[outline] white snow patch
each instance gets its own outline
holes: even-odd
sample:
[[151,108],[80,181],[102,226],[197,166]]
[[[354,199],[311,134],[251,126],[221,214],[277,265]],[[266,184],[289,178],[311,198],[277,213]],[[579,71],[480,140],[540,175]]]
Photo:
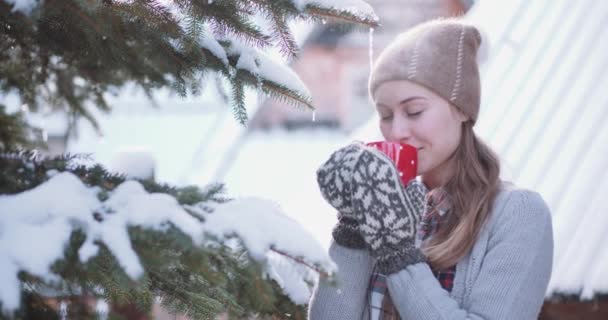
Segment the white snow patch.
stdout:
[[307,304],[311,294],[311,290],[305,280],[308,280],[311,273],[309,269],[303,269],[300,265],[295,265],[287,258],[274,252],[271,252],[266,255],[268,260],[267,271],[269,276],[276,281],[283,290],[290,298],[294,302],[297,304]]
[[0,288],[0,299],[3,303],[3,309],[8,310],[17,308],[19,304],[19,292],[20,284],[17,278],[17,271],[24,270],[48,280],[53,280],[57,277],[50,273],[49,267],[55,260],[63,255],[63,248],[69,239],[71,228],[91,224],[93,220],[91,215],[81,214],[85,212],[91,212],[99,205],[93,190],[85,187],[78,178],[71,174],[62,173],[54,176],[47,182],[33,189],[14,195],[0,195],[0,202],[0,251],[0,274],[3,282]]
[[109,167],[110,171],[127,175],[129,177],[143,179],[154,179],[156,163],[154,156],[151,152],[144,150],[137,150],[126,150],[118,152],[111,161]]
[[207,49],[215,56],[219,59],[226,65],[228,65],[228,60],[226,52],[207,25],[203,25],[204,31],[202,35],[200,40],[201,46]]
[[265,254],[272,248],[287,252],[294,257],[305,257],[313,262],[320,263],[323,268],[331,272],[335,271],[335,265],[329,258],[322,246],[296,221],[284,215],[278,204],[264,199],[252,197],[245,197],[217,207],[216,211],[206,217],[207,221],[203,226],[204,231],[220,237],[238,234],[254,258],[261,261],[266,260]]

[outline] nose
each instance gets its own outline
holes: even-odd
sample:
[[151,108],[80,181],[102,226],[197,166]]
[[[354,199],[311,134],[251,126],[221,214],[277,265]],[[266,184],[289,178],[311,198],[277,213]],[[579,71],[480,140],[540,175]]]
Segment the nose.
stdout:
[[412,134],[411,129],[411,125],[407,119],[403,119],[403,117],[394,117],[391,128],[391,140],[398,142],[405,143],[410,142]]

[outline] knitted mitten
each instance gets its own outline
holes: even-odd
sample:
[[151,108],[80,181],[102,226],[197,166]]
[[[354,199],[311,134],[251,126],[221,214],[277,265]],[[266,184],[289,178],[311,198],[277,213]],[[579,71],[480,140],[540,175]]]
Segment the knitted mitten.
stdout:
[[336,243],[350,248],[365,249],[365,243],[362,238],[358,229],[358,220],[352,208],[351,197],[352,189],[351,185],[353,168],[362,150],[363,145],[359,143],[355,143],[340,149],[333,153],[330,157],[317,171],[317,180],[321,193],[328,203],[338,210],[338,222],[332,231],[332,235]]
[[425,257],[419,249],[415,247],[415,234],[417,225],[424,210],[426,189],[420,182],[412,179],[404,189],[399,174],[392,161],[385,155],[377,150],[370,148],[364,148],[360,153],[357,161],[354,166],[351,184],[352,189],[352,206],[358,217],[359,229],[364,240],[371,253],[376,259],[378,270],[386,275],[394,273],[412,264],[425,261]]

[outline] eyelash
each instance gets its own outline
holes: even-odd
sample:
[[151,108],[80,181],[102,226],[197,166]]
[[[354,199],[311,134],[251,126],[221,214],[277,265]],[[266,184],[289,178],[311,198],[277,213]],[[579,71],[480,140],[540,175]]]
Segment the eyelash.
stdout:
[[381,116],[380,120],[383,121],[387,121],[391,119],[392,117],[392,113],[391,115],[385,116]]
[[[410,113],[406,113],[407,116],[412,118],[416,118],[422,114],[424,112],[422,111],[417,111],[419,112]],[[393,117],[392,113],[391,115],[383,116],[380,117],[381,121],[387,121],[389,120]]]

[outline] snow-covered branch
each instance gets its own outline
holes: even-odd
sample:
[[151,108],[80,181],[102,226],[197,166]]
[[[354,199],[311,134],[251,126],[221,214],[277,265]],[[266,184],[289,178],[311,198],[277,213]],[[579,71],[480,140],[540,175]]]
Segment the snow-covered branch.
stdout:
[[[100,187],[87,187],[75,174],[66,172],[56,174],[46,182],[33,189],[18,194],[0,196],[0,283],[0,300],[5,311],[18,308],[21,286],[16,273],[23,271],[51,282],[60,279],[49,268],[55,261],[62,258],[72,232],[78,228],[86,234],[86,240],[79,250],[80,260],[84,263],[98,253],[99,243],[103,243],[110,250],[129,277],[136,279],[142,276],[145,271],[129,237],[128,228],[134,226],[161,231],[173,226],[191,238],[196,245],[204,245],[205,233],[218,238],[225,238],[236,235],[254,259],[267,265],[267,273],[280,283],[294,302],[305,303],[309,288],[302,285],[311,276],[309,270],[297,269],[295,261],[277,257],[273,247],[329,272],[336,268],[317,241],[294,221],[284,215],[276,204],[263,199],[249,198],[218,204],[213,213],[206,213],[202,209],[197,213],[205,218],[205,223],[195,218],[170,195],[162,193],[148,193],[139,182],[131,180],[126,181],[116,187],[105,201],[99,200]],[[196,210],[197,205],[189,205],[187,210]]]

